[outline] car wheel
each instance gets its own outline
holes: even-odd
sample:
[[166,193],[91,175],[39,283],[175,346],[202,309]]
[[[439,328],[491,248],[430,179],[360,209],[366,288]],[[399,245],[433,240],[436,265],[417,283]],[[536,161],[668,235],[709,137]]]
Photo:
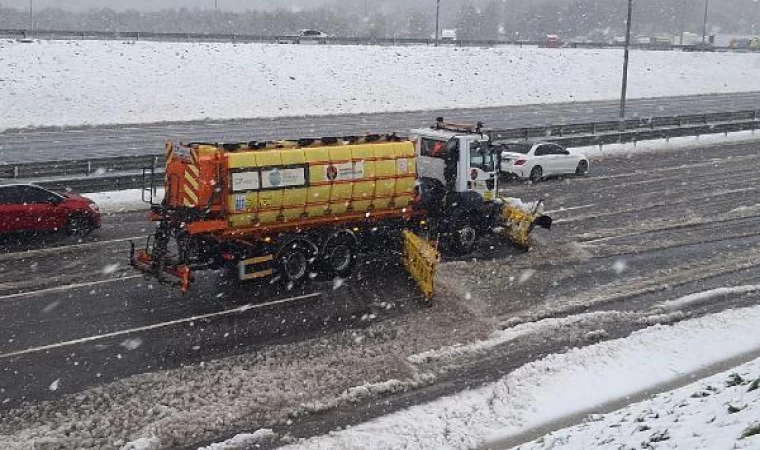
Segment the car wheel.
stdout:
[[585,176],[588,174],[589,166],[588,162],[584,160],[581,160],[578,164],[575,173],[578,176]]
[[543,174],[541,166],[535,166],[531,171],[530,173],[529,180],[533,182],[538,182],[543,178]]
[[79,214],[72,214],[67,221],[65,228],[66,233],[71,236],[84,236],[91,232],[93,228],[92,224],[89,218],[83,215]]

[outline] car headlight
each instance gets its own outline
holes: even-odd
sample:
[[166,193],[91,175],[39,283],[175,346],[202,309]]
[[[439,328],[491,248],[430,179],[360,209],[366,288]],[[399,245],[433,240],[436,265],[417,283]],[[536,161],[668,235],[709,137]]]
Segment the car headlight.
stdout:
[[93,212],[99,213],[100,211],[98,206],[94,203],[89,203],[89,205],[88,205]]

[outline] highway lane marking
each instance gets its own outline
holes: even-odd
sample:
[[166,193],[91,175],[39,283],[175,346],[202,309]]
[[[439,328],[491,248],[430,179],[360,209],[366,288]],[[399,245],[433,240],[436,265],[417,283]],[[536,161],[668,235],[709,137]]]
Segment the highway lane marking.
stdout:
[[5,300],[48,293],[51,292],[55,292],[66,291],[84,287],[94,286],[121,281],[129,280],[142,277],[144,275],[131,275],[112,279],[94,281],[81,283],[76,283],[37,290],[5,295],[0,297],[0,301]]
[[249,304],[233,309],[218,312],[195,316],[129,329],[62,342],[17,351],[4,354],[0,354],[0,359],[5,359],[30,354],[92,342],[114,337],[123,336],[140,332],[163,328],[174,325],[212,318],[242,313],[252,310],[265,308],[266,307],[308,299],[320,297],[323,293],[314,293],[258,304]]
[[596,204],[586,204],[588,205],[583,205],[571,207],[564,207],[559,209],[543,212],[546,214],[552,214],[571,211],[591,208],[597,206]]
[[22,257],[32,256],[58,252],[70,249],[77,249],[97,246],[112,243],[116,243],[137,240],[143,240],[147,238],[147,236],[142,236],[130,237],[101,241],[96,241],[84,243],[68,245],[39,249],[30,250],[0,254],[0,260],[15,259]]

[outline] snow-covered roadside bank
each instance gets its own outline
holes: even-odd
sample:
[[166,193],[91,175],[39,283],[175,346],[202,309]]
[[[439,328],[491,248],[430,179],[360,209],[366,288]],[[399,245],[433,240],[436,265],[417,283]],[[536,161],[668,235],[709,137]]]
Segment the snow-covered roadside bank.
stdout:
[[760,449],[760,358],[751,362],[678,389],[664,393],[606,415],[592,415],[582,424],[550,433],[532,442],[518,446],[515,450],[574,450],[599,449],[676,448],[695,450],[738,449]]
[[627,338],[602,343],[551,356],[526,365],[495,383],[401,411],[348,429],[313,438],[287,447],[291,450],[326,448],[340,449],[431,448],[475,448],[519,434],[527,430],[612,401],[627,397],[743,354],[760,354],[760,344],[755,331],[760,328],[760,306],[738,310],[732,310],[680,323],[670,327],[656,326],[636,332]]
[[760,132],[744,131],[727,134],[714,134],[692,137],[680,137],[667,140],[663,139],[648,141],[642,141],[637,143],[615,144],[606,145],[601,147],[597,146],[574,148],[570,151],[581,153],[595,159],[612,156],[630,155],[640,153],[665,152],[671,150],[712,147],[750,142],[760,141]]
[[[43,41],[27,44],[0,40],[0,76],[9,88],[0,90],[0,103],[14,113],[0,118],[0,129],[34,126],[84,125],[337,114],[462,108],[618,99],[621,51],[580,49],[408,47],[357,46],[289,46],[266,44],[128,42],[102,41]],[[628,95],[633,98],[755,91],[760,71],[760,55],[748,54],[634,51],[631,60]],[[225,68],[210,71],[203,67]]]
[[[142,190],[138,189],[128,189],[130,190],[99,192],[97,193],[83,193],[82,195],[91,199],[98,205],[102,213],[107,214],[140,211],[148,211],[149,207],[146,203],[142,201]],[[163,189],[159,189],[156,195],[157,200],[164,197]]]

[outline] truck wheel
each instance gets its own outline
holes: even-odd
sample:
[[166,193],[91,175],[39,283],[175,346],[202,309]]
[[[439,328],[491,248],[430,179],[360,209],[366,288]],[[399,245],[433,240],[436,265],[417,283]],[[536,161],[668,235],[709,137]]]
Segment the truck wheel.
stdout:
[[476,229],[471,224],[467,223],[462,225],[456,230],[454,232],[454,249],[457,254],[467,254],[472,252],[475,250],[478,240],[478,234]]
[[285,282],[298,283],[303,282],[308,278],[309,270],[309,262],[311,253],[304,246],[296,242],[285,246],[279,253],[276,259],[277,271]]
[[348,236],[338,236],[328,241],[323,253],[323,262],[329,274],[338,276],[344,278],[350,276],[357,262],[358,248],[356,241]]

